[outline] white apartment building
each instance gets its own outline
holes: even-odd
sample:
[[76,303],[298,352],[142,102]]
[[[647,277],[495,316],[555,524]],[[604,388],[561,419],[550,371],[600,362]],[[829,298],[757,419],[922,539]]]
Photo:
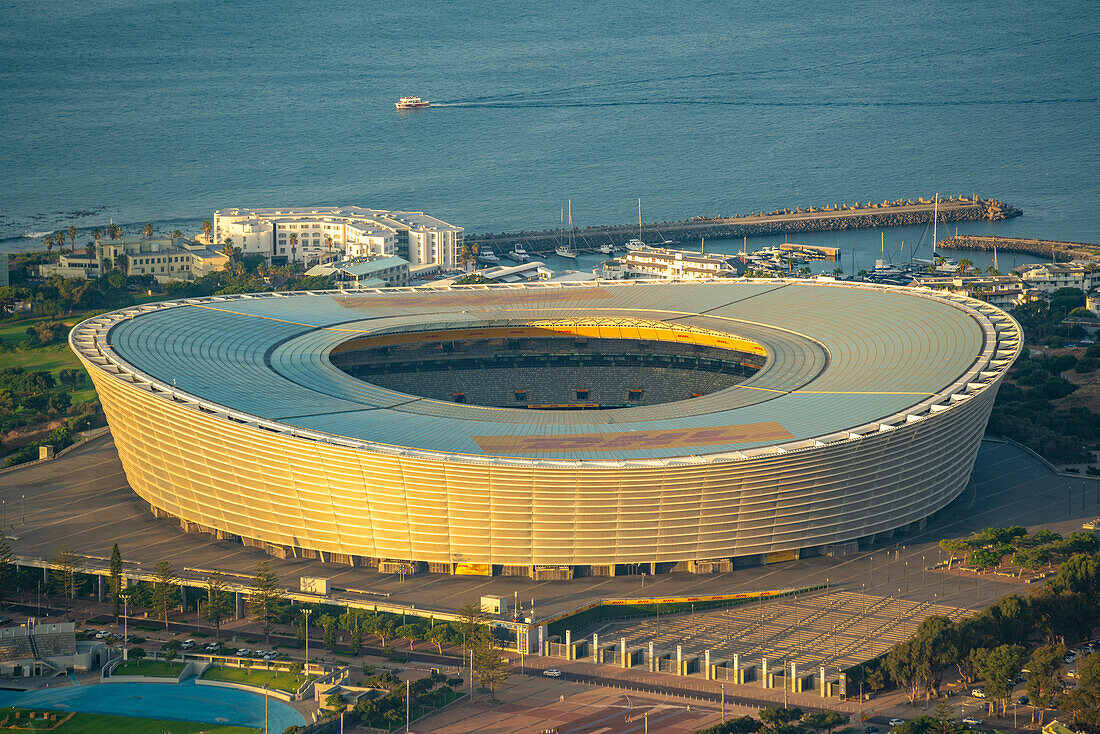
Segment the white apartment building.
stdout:
[[1013,270],[1028,287],[1036,289],[1047,295],[1051,295],[1060,288],[1076,288],[1087,292],[1100,281],[1100,271],[1096,271],[1091,264],[1072,262],[1063,264],[1039,263],[1019,266]]
[[624,265],[626,277],[652,277],[672,279],[705,279],[717,277],[736,277],[744,272],[745,266],[734,257],[715,253],[705,253],[653,247],[645,247],[631,250],[619,260]]
[[422,212],[387,211],[348,206],[347,207],[228,209],[216,211],[212,222],[214,242],[222,243],[227,237],[246,254],[263,254],[277,261],[298,262],[309,265],[342,258],[399,256],[409,261],[411,266],[437,264],[449,268],[456,267],[464,230]]

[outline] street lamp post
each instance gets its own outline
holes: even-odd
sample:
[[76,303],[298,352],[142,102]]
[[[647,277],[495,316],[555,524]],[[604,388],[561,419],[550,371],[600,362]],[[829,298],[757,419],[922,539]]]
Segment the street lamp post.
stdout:
[[304,664],[307,665],[309,660],[308,653],[309,631],[309,624],[308,619],[313,609],[307,607],[303,608],[304,622],[304,627],[303,629],[304,633],[305,653]]
[[724,707],[724,682],[721,686],[721,722],[725,722]]
[[124,662],[128,660],[128,650],[127,645],[129,640],[128,635],[128,606],[129,594],[127,593],[121,595],[124,605],[124,615],[123,613],[124,625],[123,652],[123,658]]
[[269,722],[268,699],[267,691],[269,684],[265,683],[263,686],[264,691],[265,709],[265,722],[263,732],[263,734],[269,734]]

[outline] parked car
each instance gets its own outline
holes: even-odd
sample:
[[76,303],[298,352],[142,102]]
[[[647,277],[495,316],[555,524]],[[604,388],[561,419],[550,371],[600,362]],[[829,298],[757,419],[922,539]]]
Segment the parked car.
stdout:
[[188,639],[183,642],[180,646],[181,650],[189,650],[195,647],[196,641],[192,639]]
[[873,725],[868,725],[865,729],[865,734],[876,734],[879,730],[877,726]]
[[986,699],[986,693],[984,688],[975,688],[971,690],[971,696],[977,698],[982,699]]
[[250,650],[241,648],[243,649],[238,649],[235,653],[236,656],[242,657],[246,657],[250,655]]
[[1026,695],[1022,695],[1017,700],[1017,704],[1022,705],[1029,705],[1030,701],[1029,697]]
[[971,726],[978,726],[984,723],[982,720],[974,718],[968,717],[962,719],[962,723]]
[[562,674],[560,670],[556,669],[547,669],[543,671],[543,676],[555,678],[559,678]]
[[890,727],[894,727],[899,726],[907,722],[903,719],[897,718],[893,718],[888,721]]
[[109,634],[108,632],[104,630],[105,631],[98,631],[95,635],[95,639],[97,639],[101,640],[106,638]]

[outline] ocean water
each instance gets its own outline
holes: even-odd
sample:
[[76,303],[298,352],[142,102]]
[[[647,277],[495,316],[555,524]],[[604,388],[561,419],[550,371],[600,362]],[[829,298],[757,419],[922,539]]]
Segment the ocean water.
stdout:
[[[565,0],[553,3],[478,2],[328,3],[285,0],[210,2],[195,0],[20,0],[0,4],[0,252],[42,247],[38,234],[73,224],[85,228],[106,223],[197,231],[199,221],[221,207],[342,204],[425,210],[476,233],[557,226],[561,206],[571,198],[577,225],[635,221],[638,197],[647,222],[793,206],[971,193],[1002,199],[1026,211],[1010,223],[963,225],[960,230],[1100,242],[1100,3],[894,2],[866,0],[846,4],[758,1],[631,3]],[[805,237],[854,248],[866,268],[879,251],[878,231]],[[392,102],[411,93],[433,101],[429,110],[397,114]],[[895,248],[922,233],[887,232]]]

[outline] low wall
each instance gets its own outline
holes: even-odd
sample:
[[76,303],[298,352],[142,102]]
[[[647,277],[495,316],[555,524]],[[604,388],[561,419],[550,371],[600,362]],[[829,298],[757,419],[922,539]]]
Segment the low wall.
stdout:
[[234,682],[206,680],[198,677],[195,682],[200,685],[230,688],[246,691],[274,698],[288,702],[294,702],[297,698],[297,694],[293,694],[271,688],[265,689],[261,687],[235,683]]
[[4,468],[0,468],[0,475],[17,470],[52,461],[63,456],[70,451],[91,441],[104,435],[108,435],[110,430],[108,426],[105,426],[86,433],[79,439],[67,447],[55,453],[53,457],[44,459],[39,459],[25,462]]

